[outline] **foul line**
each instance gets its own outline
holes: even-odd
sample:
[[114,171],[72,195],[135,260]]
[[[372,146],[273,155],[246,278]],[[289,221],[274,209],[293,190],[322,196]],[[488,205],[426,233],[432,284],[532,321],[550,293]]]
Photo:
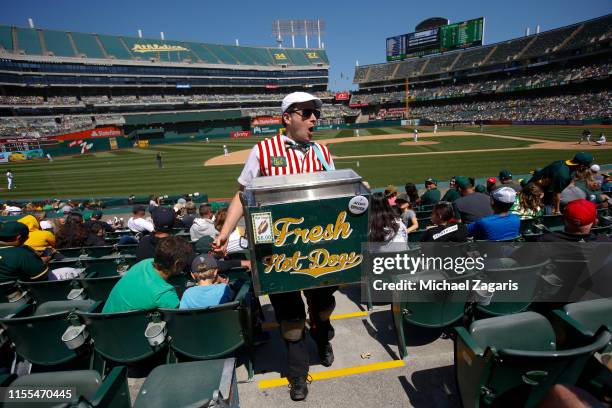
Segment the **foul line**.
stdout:
[[[402,360],[392,360],[390,361],[375,363],[359,366],[338,369],[320,372],[310,373],[311,381],[317,381],[334,378],[353,375],[382,370],[401,367],[405,366],[405,362]],[[284,386],[288,384],[288,379],[284,377],[279,379],[263,380],[259,381],[258,386],[259,389],[264,389]]]
[[[369,312],[365,311],[359,311],[361,312],[356,312],[341,314],[332,315],[329,320],[335,320],[351,318],[356,317],[360,317],[367,316]],[[278,328],[279,324],[276,322],[271,322],[267,323],[263,323],[262,326],[263,329],[271,329]]]

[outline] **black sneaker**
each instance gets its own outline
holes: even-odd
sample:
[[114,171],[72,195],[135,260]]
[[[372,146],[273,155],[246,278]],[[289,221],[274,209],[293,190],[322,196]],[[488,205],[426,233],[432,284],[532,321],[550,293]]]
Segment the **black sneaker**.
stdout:
[[305,400],[308,394],[308,388],[307,383],[308,385],[307,377],[294,377],[289,379],[290,396],[293,401],[300,401]]
[[330,343],[329,342],[324,345],[319,347],[318,350],[321,364],[326,367],[330,367],[333,364],[334,360],[334,355],[332,347]]

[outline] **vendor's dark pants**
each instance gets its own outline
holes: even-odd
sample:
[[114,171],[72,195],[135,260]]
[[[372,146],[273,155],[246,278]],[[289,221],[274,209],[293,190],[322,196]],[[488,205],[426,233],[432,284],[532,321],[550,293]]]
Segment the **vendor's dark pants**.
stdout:
[[[304,294],[307,300],[310,318],[310,332],[318,347],[322,347],[334,337],[334,330],[327,318],[323,322],[319,317],[319,311],[328,310],[334,307],[335,303],[333,294],[339,287],[329,287],[305,290]],[[293,322],[306,319],[306,313],[300,291],[269,295],[270,299],[275,311],[276,319],[280,325],[284,321]],[[301,339],[294,341],[286,340],[288,367],[287,378],[306,376],[309,370],[309,354],[305,336],[301,335]]]

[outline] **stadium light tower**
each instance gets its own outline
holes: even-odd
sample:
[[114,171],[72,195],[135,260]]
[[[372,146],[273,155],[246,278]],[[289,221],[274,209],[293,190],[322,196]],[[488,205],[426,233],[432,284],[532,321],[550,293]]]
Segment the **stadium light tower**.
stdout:
[[318,49],[322,48],[322,39],[326,26],[325,21],[318,19],[316,20],[275,20],[272,25],[272,35],[276,38],[280,48],[281,46],[282,48],[283,36],[291,36],[292,42],[292,47],[295,48],[295,35],[304,35],[306,48],[309,48],[309,36],[314,37],[316,36],[318,41]]

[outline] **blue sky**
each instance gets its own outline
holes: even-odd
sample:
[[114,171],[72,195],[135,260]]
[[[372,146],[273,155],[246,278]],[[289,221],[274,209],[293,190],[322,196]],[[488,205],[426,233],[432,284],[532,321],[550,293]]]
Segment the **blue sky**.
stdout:
[[[138,29],[142,29],[145,37],[159,38],[160,31],[164,31],[166,39],[231,44],[238,38],[241,45],[276,46],[270,30],[274,19],[323,19],[328,26],[323,41],[331,64],[329,85],[332,90],[350,89],[356,60],[361,65],[383,62],[385,58],[385,38],[414,31],[415,25],[428,17],[441,16],[456,22],[478,17],[486,17],[485,43],[493,43],[524,35],[526,26],[533,32],[539,23],[542,31],[607,14],[612,10],[612,0],[587,0],[581,3],[575,0],[445,1],[380,0],[376,1],[315,0],[307,1],[226,1],[190,0],[163,1],[117,0],[94,1],[50,0],[27,1],[0,0],[0,24],[27,26],[27,17],[33,17],[36,27],[41,28],[135,36]],[[304,47],[304,38],[298,38],[296,46]],[[290,47],[290,38],[284,44]]]

